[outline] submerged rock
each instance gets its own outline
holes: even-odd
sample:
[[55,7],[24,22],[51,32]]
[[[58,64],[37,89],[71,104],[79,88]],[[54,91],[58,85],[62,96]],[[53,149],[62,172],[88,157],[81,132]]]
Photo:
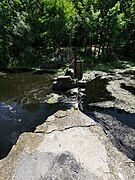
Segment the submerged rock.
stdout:
[[59,102],[60,100],[61,98],[62,100],[62,96],[55,93],[51,93],[51,94],[47,96],[47,98],[46,102],[49,104],[54,104]]

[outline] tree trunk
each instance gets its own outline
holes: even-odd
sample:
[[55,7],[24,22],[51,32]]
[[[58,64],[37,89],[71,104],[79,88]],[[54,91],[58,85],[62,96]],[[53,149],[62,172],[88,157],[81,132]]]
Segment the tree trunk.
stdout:
[[97,43],[95,44],[94,53],[94,57],[96,57],[96,55]]
[[90,42],[90,53],[93,57],[92,46],[93,42],[92,37],[91,35]]
[[101,36],[99,40],[99,44],[98,55],[98,59],[101,53]]

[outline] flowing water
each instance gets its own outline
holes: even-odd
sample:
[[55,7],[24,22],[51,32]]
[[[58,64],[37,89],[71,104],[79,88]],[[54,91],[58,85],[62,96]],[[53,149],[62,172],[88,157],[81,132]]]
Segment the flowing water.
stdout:
[[43,74],[41,75],[33,74],[29,72],[29,73],[10,74],[6,74],[0,75],[0,159],[6,156],[10,150],[11,148],[16,142],[21,133],[30,131],[34,131],[37,125],[42,124],[47,118],[49,116],[57,111],[57,110],[62,109],[67,109],[66,104],[65,107],[62,103],[52,104],[53,105],[49,104],[46,103],[46,99],[47,95],[51,93],[51,87],[54,76],[49,74]]
[[[19,136],[24,132],[34,131],[36,127],[41,124],[51,115],[60,109],[65,110],[70,106],[67,102],[68,100],[71,106],[72,102],[77,100],[72,98],[64,99],[63,103],[50,104],[46,103],[47,94],[48,96],[52,91],[52,82],[55,75],[45,74],[34,74],[31,72],[24,72],[26,73],[0,74],[0,159],[6,157],[12,147],[16,142]],[[90,104],[95,102],[112,101],[116,99],[106,90],[106,86],[109,80],[97,78],[87,84],[86,91],[86,97],[83,102],[83,106],[84,112],[87,111],[87,115],[90,115],[93,119],[98,120],[99,123],[110,129],[112,134],[116,134],[116,126],[115,122],[119,122],[129,128],[128,129],[117,123],[118,132],[121,132],[121,129],[124,129],[123,132],[130,134],[130,128],[135,129],[135,114],[130,114],[120,110],[113,108],[103,109],[105,108],[93,107],[91,108]],[[121,139],[121,134],[116,136],[119,136]],[[132,147],[132,142],[129,142],[131,145]],[[130,135],[133,136],[134,132],[133,133]],[[128,87],[124,87],[125,89]],[[59,94],[63,94],[62,92]],[[120,141],[124,141],[123,139]]]

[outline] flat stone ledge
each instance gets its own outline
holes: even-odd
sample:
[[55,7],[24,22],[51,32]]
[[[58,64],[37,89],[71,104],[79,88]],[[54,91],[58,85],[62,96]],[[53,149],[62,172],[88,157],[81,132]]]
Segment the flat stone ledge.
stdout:
[[35,133],[46,133],[46,134],[53,131],[61,131],[65,129],[68,129],[76,127],[82,127],[93,126],[97,124],[94,120],[85,115],[81,112],[77,110],[69,110],[67,111],[59,111],[55,113],[55,114],[51,116],[47,119],[46,123],[45,123],[41,125],[36,128]]
[[135,180],[134,162],[129,159],[123,154],[116,149],[109,141],[101,127],[90,118],[85,115],[79,111],[71,110],[67,111],[59,111],[53,115],[49,117],[45,123],[40,126],[38,126],[34,133],[26,133],[22,134],[18,140],[16,145],[12,149],[8,156],[4,159],[0,161],[0,180],[22,180],[26,179],[39,180],[63,180],[67,179],[76,180],[91,180],[89,179],[98,180],[113,180],[118,179],[122,180],[124,179]]

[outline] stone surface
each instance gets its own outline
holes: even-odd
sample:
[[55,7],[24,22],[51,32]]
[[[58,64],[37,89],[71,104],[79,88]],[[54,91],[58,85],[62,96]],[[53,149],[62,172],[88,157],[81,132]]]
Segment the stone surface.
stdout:
[[135,179],[134,162],[129,159],[123,154],[116,149],[109,141],[101,127],[90,118],[79,111],[71,110],[66,111],[59,111],[53,115],[49,117],[45,123],[37,127],[34,133],[26,133],[22,134],[18,140],[16,145],[12,149],[8,156],[4,159],[0,161],[0,180],[57,180],[114,180],[114,179],[119,180],[130,180]]
[[[96,121],[102,125],[106,131],[106,133],[114,145],[120,150],[133,160],[135,160],[135,122],[134,124],[135,116],[135,67],[131,67],[123,70],[118,69],[112,72],[107,72],[109,73],[103,72],[95,71],[85,75],[84,77],[89,81],[89,85],[88,92],[92,92],[90,93],[86,93],[86,98],[88,106],[83,109],[87,111],[86,113],[93,117]],[[102,82],[103,80],[107,81],[103,84]],[[92,84],[95,80],[95,85]],[[94,99],[93,97],[99,97]],[[91,101],[92,98],[92,103]]]
[[58,76],[56,81],[55,79],[55,83],[53,83],[52,89],[55,91],[63,91],[71,89],[75,87],[76,87],[76,81],[74,80],[68,75],[69,76]]
[[104,128],[108,137],[109,137],[111,141],[118,149],[124,153],[130,158],[134,160],[135,160],[135,131],[134,129],[129,127],[110,115],[103,112],[94,111],[92,116],[95,116],[99,121],[99,122]]
[[58,103],[62,97],[62,96],[59,95],[55,93],[51,93],[51,94],[47,96],[47,98],[46,102],[49,104],[51,104]]
[[76,60],[75,67],[76,65],[75,72],[75,77],[79,80],[81,80],[83,77],[83,64],[84,64],[83,60]]
[[132,78],[132,74],[135,75],[135,67],[131,68],[130,68],[123,70],[116,70],[113,72],[109,73],[97,71],[92,71],[94,72],[84,74],[84,79],[88,81],[90,81],[98,77],[100,77],[100,79],[106,79],[108,80],[108,84],[106,87],[109,93],[110,92],[112,97],[115,98],[115,101],[99,101],[95,103],[91,103],[90,105],[92,106],[96,106],[105,108],[114,107],[118,109],[121,109],[131,113],[135,113],[135,95],[131,92],[123,88],[122,89],[122,84],[123,84],[132,88],[132,87],[135,88],[135,78]]
[[126,90],[121,87],[121,83],[122,85],[123,83],[130,86],[131,85],[132,87],[134,83],[135,85],[135,80],[131,80],[130,78],[125,78],[125,79],[123,78],[122,80],[118,80],[110,81],[107,87],[107,89],[110,93],[111,91],[112,96],[116,98],[115,103],[114,101],[115,105],[114,106],[120,109],[122,109],[128,112],[133,113],[135,112],[135,96],[130,92]]
[[66,71],[65,76],[70,76],[73,80],[74,76],[74,69],[72,68],[68,68]]

